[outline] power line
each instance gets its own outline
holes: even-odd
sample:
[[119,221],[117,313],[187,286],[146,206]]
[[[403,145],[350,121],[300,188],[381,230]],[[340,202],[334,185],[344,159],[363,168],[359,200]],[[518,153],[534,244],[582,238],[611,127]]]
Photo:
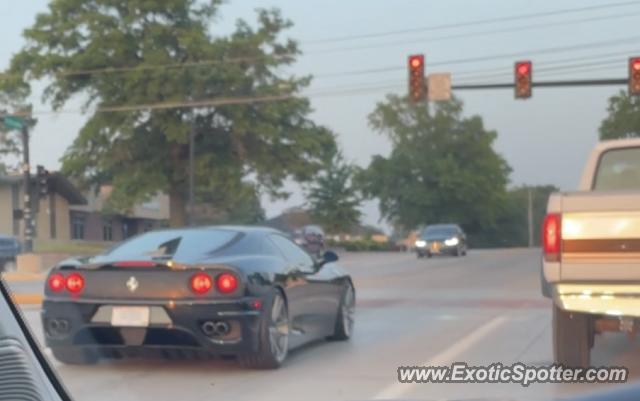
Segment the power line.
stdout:
[[[618,59],[604,60],[600,62],[584,63],[575,63],[548,67],[544,66],[538,67],[534,67],[534,74],[537,76],[551,76],[570,73],[604,70],[610,70],[611,67],[618,66],[624,67],[624,64]],[[484,70],[489,72],[496,71],[495,73],[487,74],[478,74],[477,71],[471,71],[451,72],[452,81],[457,83],[460,82],[474,82],[491,78],[512,78],[513,67],[488,70]],[[358,83],[356,88],[365,88],[376,87],[381,84],[387,87],[391,85],[399,86],[406,85],[405,79],[395,79],[391,80]],[[334,86],[326,88],[321,88],[325,90],[339,90],[345,88],[342,86]]]
[[[433,62],[427,62],[427,67],[464,64],[467,63],[489,61],[498,59],[522,57],[528,57],[537,54],[549,54],[583,50],[601,47],[619,46],[627,42],[637,43],[640,38],[639,35],[634,37],[573,45],[547,48],[535,49],[527,51],[497,54],[439,61]],[[407,67],[398,65],[373,69],[361,70],[354,70],[341,72],[321,74],[314,74],[314,78],[342,77],[346,76],[375,74],[396,71],[404,71]]]
[[564,9],[542,12],[526,14],[520,14],[509,16],[468,21],[460,23],[453,23],[398,30],[364,34],[342,36],[304,41],[300,42],[303,44],[314,44],[349,41],[353,40],[375,38],[410,33],[431,31],[489,24],[498,22],[511,21],[552,16],[580,12],[591,11],[601,9],[627,6],[640,4],[638,1],[627,1],[625,2],[613,3],[575,8]]
[[[271,95],[247,97],[223,97],[196,101],[166,102],[143,104],[104,106],[96,108],[94,112],[101,113],[164,110],[171,109],[211,107],[254,104],[278,101],[283,101],[298,97],[287,93],[286,95]],[[398,88],[399,84],[381,85],[336,89],[313,92],[303,95],[312,98],[355,95]],[[572,87],[589,85],[594,86],[624,85],[628,80],[623,79],[596,79],[569,81],[540,81],[531,83],[535,87]],[[479,89],[496,89],[513,87],[513,83],[456,83],[452,84],[452,89],[456,90]],[[30,114],[37,115],[71,113],[77,114],[81,111],[64,109],[56,111],[34,111]]]
[[[53,75],[61,77],[72,77],[99,74],[121,73],[139,71],[192,68],[220,64],[227,64],[249,62],[270,59],[290,60],[293,55],[284,55],[280,56],[242,57],[219,60],[206,60],[190,62],[162,64],[113,67],[67,71],[61,71]],[[457,64],[489,60],[501,58],[527,56],[531,55],[578,50],[608,46],[617,46],[629,41],[636,42],[640,37],[636,36],[606,41],[559,47],[539,49],[521,52],[484,56],[428,63],[429,66],[434,66],[452,64]],[[339,77],[363,74],[371,74],[389,72],[404,69],[404,66],[389,67],[330,73],[316,74],[315,78]],[[0,79],[22,79],[22,74],[0,74]]]
[[321,55],[348,52],[367,50],[403,45],[411,45],[415,46],[415,42],[419,41],[430,43],[446,40],[458,39],[462,38],[484,36],[501,33],[508,33],[557,26],[565,26],[573,24],[593,21],[606,20],[617,18],[621,18],[634,17],[640,15],[640,11],[635,13],[627,13],[615,14],[598,17],[592,17],[574,20],[539,24],[535,24],[524,26],[484,31],[469,32],[465,33],[417,39],[407,39],[368,45],[354,46],[316,51],[304,54],[307,55]]
[[[269,59],[286,61],[291,59],[294,55],[290,54],[286,55],[275,56],[271,55],[256,57],[241,57],[228,59],[210,60],[205,60],[179,63],[157,64],[140,65],[132,66],[108,67],[104,67],[92,69],[61,71],[52,75],[59,77],[69,77],[89,75],[119,73],[155,70],[180,69],[223,64],[233,64],[258,61],[264,61]],[[22,78],[23,74],[0,74],[0,79],[11,79]]]
[[[570,62],[590,60],[601,60],[604,58],[613,56],[622,58],[631,54],[640,53],[640,50],[634,50],[623,51],[604,53],[600,53],[586,56],[563,58],[547,60],[541,60],[539,65],[549,66],[547,65],[563,64]],[[460,76],[465,75],[474,75],[488,73],[501,73],[499,72],[509,73],[513,72],[512,66],[503,66],[501,67],[496,67],[476,70],[458,71],[451,71],[452,75]],[[619,58],[616,58],[617,62],[621,62]],[[534,60],[534,64],[537,64],[537,60]]]
[[[94,109],[93,112],[99,113],[142,111],[163,110],[185,108],[218,107],[218,106],[241,105],[254,104],[278,101],[283,101],[299,97],[300,95],[283,94],[285,95],[271,95],[244,97],[224,97],[192,101],[164,102],[141,104],[101,106]],[[303,96],[307,97],[316,97],[337,96],[375,91],[397,86],[385,85],[385,86],[346,88],[339,90],[328,90],[308,93]],[[63,109],[58,110],[34,110],[28,113],[28,115],[71,114],[81,114],[82,110]],[[27,116],[27,112],[23,113],[18,112],[12,114],[18,116]]]
[[[622,68],[626,67],[624,60],[616,59],[611,59],[585,63],[576,63],[553,66],[547,66],[545,63],[538,67],[534,66],[534,75],[552,75],[560,71],[573,72],[578,72],[607,69],[618,66]],[[466,73],[452,73],[452,76],[459,77],[461,76],[465,79],[474,79],[492,77],[501,77],[513,74],[513,68],[504,68],[500,69],[496,69],[494,73],[474,73],[470,71]]]

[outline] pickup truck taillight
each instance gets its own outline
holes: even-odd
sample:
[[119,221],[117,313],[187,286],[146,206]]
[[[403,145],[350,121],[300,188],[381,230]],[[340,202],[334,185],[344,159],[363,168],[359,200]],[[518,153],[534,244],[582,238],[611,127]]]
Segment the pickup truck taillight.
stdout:
[[544,260],[551,262],[556,262],[560,261],[561,245],[562,238],[561,215],[556,213],[550,213],[545,216],[542,229],[542,241]]

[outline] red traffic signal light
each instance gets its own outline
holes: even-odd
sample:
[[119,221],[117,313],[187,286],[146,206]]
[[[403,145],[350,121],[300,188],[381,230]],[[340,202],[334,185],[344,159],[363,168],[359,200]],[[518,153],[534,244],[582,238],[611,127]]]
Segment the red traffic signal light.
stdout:
[[532,65],[531,61],[520,61],[515,63],[515,99],[525,99],[531,97],[532,91]]
[[424,55],[412,55],[408,57],[409,79],[409,97],[411,101],[416,102],[425,100],[426,96],[426,89],[424,71]]
[[640,95],[640,57],[633,57],[629,59],[629,86],[628,90],[630,95]]

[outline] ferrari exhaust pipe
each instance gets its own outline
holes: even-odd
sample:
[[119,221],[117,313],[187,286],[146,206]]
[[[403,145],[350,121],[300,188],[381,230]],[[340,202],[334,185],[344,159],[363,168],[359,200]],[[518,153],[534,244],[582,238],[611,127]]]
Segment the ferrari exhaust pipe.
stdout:
[[68,332],[69,328],[69,324],[67,320],[62,319],[58,321],[58,330],[63,333],[64,333]]
[[229,333],[230,331],[230,327],[228,323],[223,321],[220,321],[215,323],[215,325],[216,331],[218,335],[223,336]]
[[202,324],[201,328],[204,334],[210,337],[215,337],[227,335],[230,331],[230,326],[227,322],[223,321],[207,321]]
[[70,324],[68,320],[62,319],[49,319],[46,324],[46,329],[48,333],[55,336],[67,334],[70,330]]
[[204,334],[210,337],[215,336],[216,334],[216,326],[214,322],[210,321],[206,321],[206,322],[202,324],[201,328]]
[[50,319],[48,324],[49,328],[49,331],[53,333],[57,333],[59,328],[59,325],[58,320],[54,319]]

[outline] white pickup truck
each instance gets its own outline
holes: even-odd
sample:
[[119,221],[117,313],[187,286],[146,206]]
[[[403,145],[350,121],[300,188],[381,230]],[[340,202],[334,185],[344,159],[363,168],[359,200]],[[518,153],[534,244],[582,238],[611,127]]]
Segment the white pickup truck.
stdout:
[[579,191],[555,193],[550,196],[542,231],[543,262],[542,275],[543,294],[553,299],[553,345],[555,362],[569,366],[588,366],[596,334],[606,331],[623,331],[634,333],[640,326],[640,138],[600,142],[590,156],[583,173]]

